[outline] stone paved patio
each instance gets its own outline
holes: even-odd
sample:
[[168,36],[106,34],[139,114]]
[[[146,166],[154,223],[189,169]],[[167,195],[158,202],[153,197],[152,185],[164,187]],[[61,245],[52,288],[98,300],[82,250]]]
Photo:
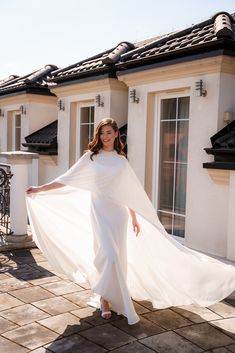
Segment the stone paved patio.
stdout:
[[86,302],[90,294],[89,286],[80,286],[69,281],[66,277],[55,272],[37,248],[26,250],[18,250],[0,253],[0,353],[24,353],[28,352],[41,353],[101,353],[105,352],[122,353],[197,353],[201,352],[220,353],[235,352],[235,292],[222,302],[206,308],[201,308],[193,305],[182,307],[177,307],[160,310],[153,309],[148,301],[135,303],[136,309],[142,319],[135,325],[128,325],[125,318],[115,315],[108,321],[101,318],[98,310],[87,306]]

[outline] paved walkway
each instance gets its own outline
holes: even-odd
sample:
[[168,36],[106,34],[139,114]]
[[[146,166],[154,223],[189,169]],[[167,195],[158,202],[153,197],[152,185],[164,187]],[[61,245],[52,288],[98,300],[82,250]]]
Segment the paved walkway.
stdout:
[[125,318],[114,315],[112,319],[108,321],[101,318],[98,310],[87,306],[86,302],[90,292],[88,287],[74,284],[53,270],[37,248],[28,250],[19,250],[11,252],[0,253],[0,353],[24,353],[28,352],[41,353],[101,353],[105,352],[122,353],[194,353],[203,352],[224,353],[235,352],[235,292],[223,302],[206,308],[201,308],[194,306],[177,307],[161,310],[154,310],[148,302],[135,303],[137,312],[140,314],[141,320],[138,324],[129,326]]

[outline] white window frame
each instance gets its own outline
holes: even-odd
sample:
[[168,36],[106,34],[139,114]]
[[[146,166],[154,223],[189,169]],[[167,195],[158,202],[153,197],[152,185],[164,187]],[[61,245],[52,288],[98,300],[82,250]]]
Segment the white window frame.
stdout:
[[[176,99],[184,97],[189,97],[189,105],[191,102],[191,97],[190,92],[179,93],[175,92],[173,93],[168,93],[157,95],[155,97],[155,102],[154,125],[154,139],[153,154],[153,158],[152,181],[153,179],[152,188],[152,202],[157,212],[158,210],[158,205],[159,201],[158,197],[159,191],[159,173],[160,151],[160,133],[161,111],[161,100],[174,98]],[[184,244],[185,238],[177,236],[171,235],[180,242]],[[189,110],[189,121],[190,119],[190,108]],[[187,175],[188,173],[188,168],[187,170]],[[187,181],[188,179],[188,174],[187,176]],[[185,208],[187,209],[187,204]],[[187,210],[185,214],[186,215]],[[187,193],[187,188],[186,191]]]
[[[19,128],[20,130],[20,142],[19,140],[20,145],[20,149],[21,151],[22,135],[22,115],[18,112],[13,112],[12,130],[12,149],[13,151],[16,150],[16,129]],[[20,116],[20,127],[17,127],[16,124],[16,116]]]
[[78,105],[77,114],[76,131],[76,137],[77,135],[76,144],[76,160],[78,160],[81,156],[80,144],[81,136],[81,128],[80,130],[81,124],[81,110],[82,108],[93,107],[94,109],[94,127],[95,125],[95,104],[90,103],[92,102],[88,102],[86,103],[81,103]]

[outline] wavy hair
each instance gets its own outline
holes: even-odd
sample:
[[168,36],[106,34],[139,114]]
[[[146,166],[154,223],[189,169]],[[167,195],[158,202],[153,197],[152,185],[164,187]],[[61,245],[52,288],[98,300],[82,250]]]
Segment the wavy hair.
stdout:
[[126,156],[123,150],[124,147],[122,142],[121,142],[119,129],[115,120],[110,118],[105,118],[101,120],[96,128],[93,140],[88,144],[88,148],[92,153],[90,157],[92,161],[93,159],[91,158],[95,155],[97,155],[102,147],[102,143],[100,138],[102,126],[111,126],[115,132],[118,132],[118,136],[115,138],[114,143],[114,148],[117,152],[119,154]]

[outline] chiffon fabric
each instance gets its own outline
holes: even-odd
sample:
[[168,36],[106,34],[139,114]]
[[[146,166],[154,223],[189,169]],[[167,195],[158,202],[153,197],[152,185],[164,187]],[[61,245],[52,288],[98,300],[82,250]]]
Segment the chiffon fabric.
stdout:
[[[58,271],[66,274],[69,278],[78,283],[85,281],[89,282],[94,293],[105,298],[112,303],[112,310],[127,317],[129,324],[134,324],[139,320],[131,299],[150,301],[155,308],[162,308],[185,305],[194,303],[203,306],[208,306],[223,299],[235,290],[235,268],[231,265],[227,265],[205,255],[185,247],[168,235],[159,220],[155,210],[136,176],[125,157],[119,155],[116,151],[108,152],[102,150],[91,159],[91,151],[86,152],[71,169],[53,181],[65,184],[62,188],[27,196],[27,207],[34,240],[53,267]],[[141,231],[137,238],[133,231],[131,219],[128,208],[135,210]]]

